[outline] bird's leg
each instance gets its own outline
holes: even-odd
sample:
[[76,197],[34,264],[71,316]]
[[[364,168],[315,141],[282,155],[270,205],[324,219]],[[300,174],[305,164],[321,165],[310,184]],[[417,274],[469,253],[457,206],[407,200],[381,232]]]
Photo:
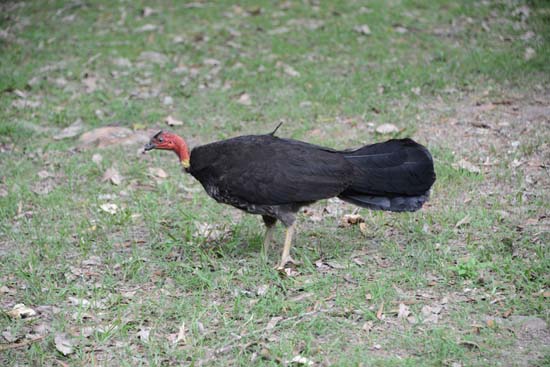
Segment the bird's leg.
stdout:
[[281,262],[278,268],[280,270],[284,269],[285,265],[289,263],[297,264],[297,262],[292,259],[290,255],[290,251],[292,243],[292,240],[295,229],[295,223],[293,223],[293,224],[288,227],[287,227],[285,239],[284,246],[282,254]]
[[264,239],[263,248],[263,252],[264,256],[267,256],[267,254],[271,247],[273,236],[275,230],[275,226],[277,219],[269,216],[262,216],[262,217],[266,226],[266,230]]

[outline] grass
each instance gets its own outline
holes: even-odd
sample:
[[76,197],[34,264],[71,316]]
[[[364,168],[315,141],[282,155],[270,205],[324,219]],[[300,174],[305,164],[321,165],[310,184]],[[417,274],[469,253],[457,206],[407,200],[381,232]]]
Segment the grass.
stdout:
[[[549,320],[548,293],[550,286],[548,140],[550,63],[550,8],[546,2],[404,1],[253,3],[160,2],[54,1],[5,2],[0,5],[0,217],[0,307],[6,312],[20,302],[40,312],[36,318],[19,320],[0,314],[0,360],[3,365],[281,365],[300,355],[319,365],[358,366],[457,366],[544,365],[549,359],[547,330],[526,331],[517,323],[522,320]],[[168,114],[185,122],[174,129],[194,145],[237,135],[269,132],[281,121],[286,122],[277,134],[337,148],[353,147],[393,137],[374,133],[376,125],[392,122],[402,130],[394,136],[411,136],[428,146],[435,158],[438,179],[429,205],[415,214],[395,214],[358,210],[367,222],[366,234],[357,227],[338,228],[339,219],[356,208],[336,201],[322,201],[300,216],[294,256],[303,262],[296,277],[283,278],[273,269],[280,249],[261,257],[262,220],[213,202],[192,178],[183,174],[172,154],[137,155],[139,144],[83,149],[77,138],[53,140],[62,129],[82,119],[85,131],[114,124],[137,131],[163,128]],[[75,346],[67,357],[56,349],[54,336],[65,332]],[[124,178],[119,187],[101,179],[107,167],[115,167]],[[167,59],[158,63],[142,57],[145,50],[162,53]],[[460,168],[463,158],[481,168],[479,175]],[[148,172],[149,167],[162,167],[169,176],[160,180]],[[400,303],[409,308],[411,320],[397,318]],[[121,209],[112,216],[99,207],[112,202]],[[206,223],[215,228],[214,239],[198,230]],[[353,27],[368,24],[371,35],[360,35]],[[251,105],[237,103],[242,92],[250,95]],[[184,323],[185,340],[173,343]],[[158,27],[152,31],[138,31],[148,23]],[[157,11],[142,17],[145,6]],[[282,243],[281,228],[275,238]]]

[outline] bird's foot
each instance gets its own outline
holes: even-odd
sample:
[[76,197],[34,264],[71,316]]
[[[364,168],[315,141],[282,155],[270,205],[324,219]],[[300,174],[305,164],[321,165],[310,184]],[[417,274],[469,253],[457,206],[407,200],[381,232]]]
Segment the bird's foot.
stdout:
[[295,260],[289,255],[289,256],[282,258],[281,262],[276,268],[276,270],[280,271],[284,271],[286,267],[287,268],[294,268],[297,266],[303,264],[299,261]]

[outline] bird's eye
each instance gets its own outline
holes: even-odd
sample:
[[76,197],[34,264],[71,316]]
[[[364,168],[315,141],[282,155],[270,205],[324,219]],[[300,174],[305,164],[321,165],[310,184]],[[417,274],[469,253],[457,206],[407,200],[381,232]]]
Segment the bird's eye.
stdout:
[[161,142],[163,142],[164,138],[163,140],[163,137],[159,137],[158,141],[159,140]]

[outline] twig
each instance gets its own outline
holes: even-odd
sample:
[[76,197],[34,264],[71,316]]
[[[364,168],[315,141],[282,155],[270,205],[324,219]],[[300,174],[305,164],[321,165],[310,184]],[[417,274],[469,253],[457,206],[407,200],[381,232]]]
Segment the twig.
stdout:
[[[241,340],[245,338],[274,329],[270,325],[269,329],[266,325],[266,327],[259,329],[253,331],[246,334],[242,335],[225,345],[220,348],[216,349],[214,353],[216,356],[227,352],[234,348],[234,344]],[[329,312],[331,310],[323,309],[312,311],[308,312],[298,315],[287,318],[279,321],[275,327],[275,328],[280,324],[299,319],[303,319],[307,317]]]
[[7,345],[0,344],[0,352],[12,349],[20,348],[41,340],[45,338],[48,335],[43,335],[34,339],[26,340],[20,342],[9,344],[5,344]]

